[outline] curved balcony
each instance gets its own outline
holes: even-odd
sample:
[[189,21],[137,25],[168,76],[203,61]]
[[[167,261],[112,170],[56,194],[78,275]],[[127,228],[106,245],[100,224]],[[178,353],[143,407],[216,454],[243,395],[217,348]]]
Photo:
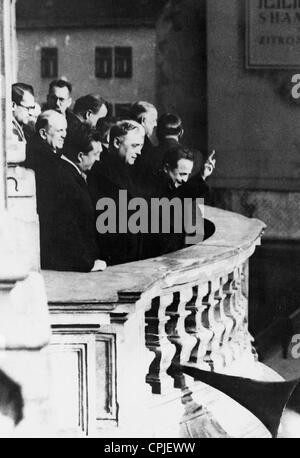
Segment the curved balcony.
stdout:
[[[215,431],[213,435],[224,435],[225,430],[236,437],[267,435],[266,430],[248,413],[225,395],[176,371],[173,363],[188,364],[207,370],[264,379],[274,378],[274,374],[259,363],[248,328],[248,261],[260,239],[265,226],[261,221],[206,206],[205,217],[215,225],[215,233],[202,243],[161,257],[110,267],[105,272],[84,274],[46,271],[42,274],[45,280],[53,333],[51,351],[55,383],[56,411],[60,413],[60,427],[72,435],[76,434],[121,437],[201,437],[205,434],[202,421],[207,421]],[[234,431],[227,428],[228,409],[232,410],[231,419],[238,418]],[[221,432],[210,419],[210,414],[204,406],[208,406],[222,425]],[[201,427],[194,412],[201,412]]]

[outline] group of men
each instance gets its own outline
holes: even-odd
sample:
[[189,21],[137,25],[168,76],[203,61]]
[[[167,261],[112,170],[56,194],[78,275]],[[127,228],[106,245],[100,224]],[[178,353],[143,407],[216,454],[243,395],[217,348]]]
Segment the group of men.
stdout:
[[[26,159],[23,165],[34,170],[36,178],[37,208],[40,224],[41,268],[51,270],[89,272],[103,270],[106,266],[133,261],[166,253],[184,247],[184,234],[145,234],[126,231],[108,231],[104,233],[96,230],[96,222],[99,215],[99,199],[110,198],[115,201],[120,214],[120,191],[126,191],[129,199],[143,197],[149,201],[153,198],[204,197],[209,189],[204,179],[212,173],[216,161],[210,157],[204,164],[201,171],[190,178],[194,161],[192,152],[180,144],[183,131],[181,120],[176,114],[168,113],[158,118],[158,113],[154,105],[141,101],[133,104],[127,116],[122,119],[107,122],[107,103],[99,95],[89,94],[77,99],[72,110],[72,85],[66,80],[56,80],[50,83],[47,101],[39,114],[37,110],[32,86],[24,83],[16,83],[12,87],[13,132],[17,141],[26,142]],[[156,126],[158,143],[155,147],[151,140]]]

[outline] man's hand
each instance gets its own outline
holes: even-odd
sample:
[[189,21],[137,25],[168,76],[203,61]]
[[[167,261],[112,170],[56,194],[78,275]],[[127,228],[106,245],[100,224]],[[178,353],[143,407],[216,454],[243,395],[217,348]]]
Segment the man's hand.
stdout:
[[202,177],[204,180],[212,174],[215,168],[216,164],[216,159],[214,158],[215,152],[215,150],[213,150],[211,154],[207,159],[203,166],[202,175]]
[[94,264],[94,266],[91,271],[91,272],[102,271],[106,269],[107,265],[105,261],[101,260],[96,260]]

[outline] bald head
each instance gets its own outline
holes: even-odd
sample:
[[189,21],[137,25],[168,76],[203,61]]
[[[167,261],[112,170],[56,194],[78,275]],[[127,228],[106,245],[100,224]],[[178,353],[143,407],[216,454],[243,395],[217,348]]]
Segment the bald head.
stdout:
[[40,115],[37,120],[36,127],[36,131],[42,139],[45,142],[52,148],[55,153],[57,149],[62,149],[66,135],[67,126],[67,122],[65,116],[53,110],[47,110]]

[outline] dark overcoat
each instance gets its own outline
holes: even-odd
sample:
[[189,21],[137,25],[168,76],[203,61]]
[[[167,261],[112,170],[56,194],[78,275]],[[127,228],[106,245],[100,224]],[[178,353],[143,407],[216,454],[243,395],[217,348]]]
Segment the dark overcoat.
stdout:
[[28,144],[28,152],[25,165],[34,170],[36,178],[37,212],[39,216],[40,230],[41,268],[51,270],[87,272],[91,270],[98,255],[96,240],[95,217],[94,209],[87,185],[82,177],[74,167],[61,159],[59,154],[55,154],[46,143],[36,136],[33,141]]

